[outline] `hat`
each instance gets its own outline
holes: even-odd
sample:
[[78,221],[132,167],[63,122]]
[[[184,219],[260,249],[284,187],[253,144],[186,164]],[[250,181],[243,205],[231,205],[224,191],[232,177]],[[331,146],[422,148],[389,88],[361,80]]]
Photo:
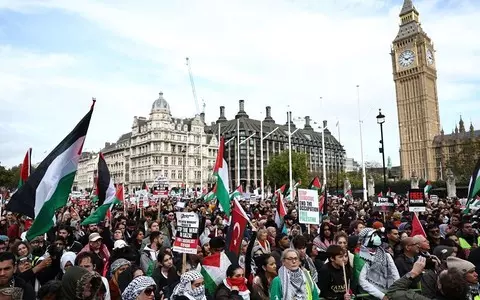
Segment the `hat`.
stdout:
[[455,269],[462,273],[462,275],[464,275],[473,269],[475,269],[475,265],[468,261],[461,259],[457,257],[448,257],[446,261],[447,263],[447,267],[450,271],[450,269]]
[[93,242],[98,240],[101,239],[102,239],[102,238],[99,233],[95,233],[97,232],[90,234],[89,237],[89,242]]
[[212,237],[209,242],[210,248],[215,249],[220,249],[225,247],[225,240],[221,237]]
[[437,256],[442,261],[449,257],[454,252],[454,248],[452,247],[440,245],[436,247],[435,246],[433,253],[433,255]]
[[372,228],[376,230],[381,228],[384,227],[383,223],[382,223],[378,221],[377,221],[372,224]]
[[115,241],[114,246],[113,250],[114,249],[119,249],[123,248],[127,246],[127,243],[123,240],[120,239],[120,240]]
[[9,239],[8,236],[4,235],[0,235],[0,240],[4,242],[5,242]]

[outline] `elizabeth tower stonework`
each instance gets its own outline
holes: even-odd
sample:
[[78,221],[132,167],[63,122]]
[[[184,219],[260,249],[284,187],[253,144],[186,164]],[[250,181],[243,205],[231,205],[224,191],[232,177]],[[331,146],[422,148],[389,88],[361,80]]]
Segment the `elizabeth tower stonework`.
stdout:
[[422,29],[419,20],[419,13],[414,6],[411,0],[404,0],[403,6],[399,16],[401,22],[398,33],[392,44],[391,54],[394,80],[395,84],[400,142],[400,160],[403,178],[408,179],[414,171],[418,177],[430,180],[437,180],[437,168],[434,156],[433,138],[440,133],[440,123],[436,81],[437,77],[435,58],[435,52],[432,41]]

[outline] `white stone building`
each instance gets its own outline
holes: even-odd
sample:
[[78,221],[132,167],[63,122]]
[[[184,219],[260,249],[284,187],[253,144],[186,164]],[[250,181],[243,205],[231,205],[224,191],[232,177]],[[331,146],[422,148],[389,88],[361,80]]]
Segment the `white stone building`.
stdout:
[[74,190],[81,191],[86,191],[86,190],[90,191],[94,186],[98,163],[98,154],[90,152],[83,152],[79,161],[76,176],[73,184]]
[[[212,134],[205,134],[205,122],[203,113],[192,118],[182,119],[172,117],[169,105],[160,91],[159,97],[152,105],[149,117],[134,117],[132,128],[130,147],[129,177],[128,184],[130,188],[140,188],[145,180],[150,187],[156,178],[163,177],[168,179],[171,187],[180,187],[185,184],[187,188],[200,187],[201,183],[205,186],[212,180],[211,175],[215,161],[218,144],[216,137]],[[203,173],[203,181],[201,179]]]

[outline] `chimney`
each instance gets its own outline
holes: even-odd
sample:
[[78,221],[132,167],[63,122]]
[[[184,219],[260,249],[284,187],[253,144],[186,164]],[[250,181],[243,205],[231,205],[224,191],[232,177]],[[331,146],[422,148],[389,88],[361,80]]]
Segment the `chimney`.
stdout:
[[242,118],[249,118],[249,117],[246,113],[244,109],[244,100],[239,100],[239,110],[236,116],[235,115],[235,119]]
[[313,129],[310,124],[310,116],[305,116],[305,123],[304,130],[314,131],[313,130]]
[[327,126],[327,120],[324,120],[323,123],[323,128],[326,128]]
[[205,124],[205,113],[203,112],[200,113],[200,118],[203,124]]
[[264,120],[264,122],[271,123],[275,123],[275,122],[271,116],[271,108],[270,106],[266,106],[266,116]]
[[219,118],[216,123],[218,124],[219,123],[227,121],[227,119],[225,117],[225,106],[220,106],[220,114]]

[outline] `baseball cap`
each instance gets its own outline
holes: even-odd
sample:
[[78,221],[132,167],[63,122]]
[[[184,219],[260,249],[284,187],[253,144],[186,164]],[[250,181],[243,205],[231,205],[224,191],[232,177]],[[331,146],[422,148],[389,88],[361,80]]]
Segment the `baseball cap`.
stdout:
[[99,233],[95,233],[97,232],[90,234],[89,237],[89,242],[93,242],[98,240],[101,239],[102,239],[102,238]]
[[115,241],[113,250],[114,249],[119,249],[123,248],[127,246],[127,243],[123,240],[118,240],[116,241]]

